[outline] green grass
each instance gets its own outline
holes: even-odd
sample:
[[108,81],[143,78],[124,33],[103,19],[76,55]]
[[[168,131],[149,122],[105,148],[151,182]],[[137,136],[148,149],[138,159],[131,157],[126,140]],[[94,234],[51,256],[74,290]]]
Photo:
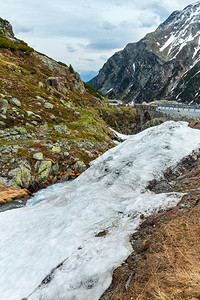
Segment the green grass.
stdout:
[[86,83],[84,81],[84,86],[87,92],[96,97],[102,100],[104,97],[102,93],[97,90]]

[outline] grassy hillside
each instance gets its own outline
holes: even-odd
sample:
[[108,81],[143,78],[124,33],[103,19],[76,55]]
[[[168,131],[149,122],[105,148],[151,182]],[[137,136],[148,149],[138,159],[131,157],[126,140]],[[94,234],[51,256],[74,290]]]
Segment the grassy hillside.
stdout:
[[120,116],[120,125],[125,124],[116,128],[120,130],[131,133],[127,119],[137,124],[136,110],[124,107],[110,108],[104,103],[103,96],[97,91],[81,81],[79,74],[74,71],[73,67],[52,59],[35,51],[22,41],[12,41],[0,33],[0,57],[0,152],[1,156],[0,165],[0,182],[8,187],[27,188],[32,191],[38,188],[55,182],[69,179],[77,176],[88,167],[90,161],[94,159],[114,145],[113,139],[117,138],[108,127],[115,125],[113,119]]

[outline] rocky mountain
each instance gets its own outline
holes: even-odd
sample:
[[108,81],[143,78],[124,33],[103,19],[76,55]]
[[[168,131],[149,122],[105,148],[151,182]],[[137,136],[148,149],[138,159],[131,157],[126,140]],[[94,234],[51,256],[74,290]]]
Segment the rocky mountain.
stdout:
[[[32,192],[43,186],[76,177],[88,167],[90,161],[94,159],[114,145],[113,140],[115,134],[109,129],[110,125],[116,130],[126,133],[134,132],[133,124],[137,123],[135,111],[125,107],[117,108],[107,107],[101,94],[83,82],[78,73],[74,71],[73,67],[54,60],[36,51],[24,42],[15,37],[11,26],[8,21],[0,19],[0,149],[0,184],[13,188],[25,188]],[[5,196],[9,191],[5,190],[4,194],[0,196],[0,203],[5,201]],[[17,191],[13,190],[11,194],[15,195]]]
[[200,68],[200,3],[199,1],[194,4],[191,4],[181,11],[176,11],[171,14],[168,19],[164,22],[153,32],[148,34],[138,42],[128,44],[123,50],[116,53],[104,64],[98,75],[91,80],[89,84],[99,90],[105,95],[111,98],[117,98],[122,99],[126,102],[142,102],[144,101],[149,102],[158,99],[174,99],[189,103],[193,101],[200,103],[199,81],[200,77],[199,66]]

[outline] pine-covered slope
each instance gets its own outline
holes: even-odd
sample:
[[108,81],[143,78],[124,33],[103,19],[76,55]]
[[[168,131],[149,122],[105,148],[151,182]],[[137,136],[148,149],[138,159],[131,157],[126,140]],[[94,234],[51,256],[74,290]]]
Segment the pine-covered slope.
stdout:
[[129,43],[123,50],[116,53],[104,64],[98,75],[89,82],[90,85],[96,88],[106,95],[112,98],[120,98],[127,102],[133,101],[138,102],[146,101],[149,102],[158,99],[180,99],[180,101],[189,102],[194,101],[199,103],[200,100],[199,87],[197,83],[199,78],[200,42],[200,1],[188,6],[181,11],[176,11],[171,14],[168,19],[157,28],[155,32],[147,34],[143,39],[136,43]]

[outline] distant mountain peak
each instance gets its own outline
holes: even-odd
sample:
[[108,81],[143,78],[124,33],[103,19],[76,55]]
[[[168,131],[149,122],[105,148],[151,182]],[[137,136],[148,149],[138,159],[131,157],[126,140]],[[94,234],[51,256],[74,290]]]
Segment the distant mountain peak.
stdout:
[[[122,99],[127,102],[134,101],[139,102],[146,101],[148,102],[157,99],[163,98],[172,99],[176,98],[189,103],[191,100],[200,101],[199,86],[193,81],[199,79],[200,49],[200,0],[179,11],[175,11],[153,32],[146,35],[143,39],[136,43],[130,43],[121,51],[113,55],[106,63],[100,71],[98,75],[89,82],[91,85],[110,97]],[[191,72],[192,78],[189,76],[185,82],[188,72]]]

